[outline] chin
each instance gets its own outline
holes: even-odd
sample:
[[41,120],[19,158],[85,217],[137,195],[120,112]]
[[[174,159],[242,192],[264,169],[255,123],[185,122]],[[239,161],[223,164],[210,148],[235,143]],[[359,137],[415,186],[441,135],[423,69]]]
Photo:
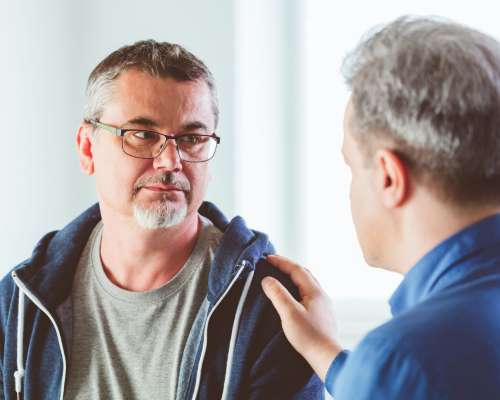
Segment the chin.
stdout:
[[187,215],[187,206],[184,202],[182,205],[176,205],[166,202],[157,202],[157,204],[153,204],[147,207],[146,207],[141,204],[134,204],[133,209],[134,217],[138,224],[144,228],[152,230],[169,228],[183,222]]
[[378,268],[383,268],[382,263],[383,265],[380,255],[375,252],[362,248],[363,257],[365,262],[371,267]]
[[386,270],[393,271],[394,269],[384,258],[382,254],[378,253],[377,254],[365,255],[364,253],[364,259],[365,261],[370,267],[380,269]]

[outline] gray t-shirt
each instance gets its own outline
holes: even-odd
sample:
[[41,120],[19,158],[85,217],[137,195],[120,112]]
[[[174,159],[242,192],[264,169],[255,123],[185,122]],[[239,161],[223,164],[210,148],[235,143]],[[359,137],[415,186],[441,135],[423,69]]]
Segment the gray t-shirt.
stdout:
[[165,285],[155,290],[144,292],[133,292],[122,289],[113,284],[104,273],[100,255],[100,246],[102,231],[102,223],[98,224],[91,235],[79,262],[74,280],[72,293],[73,309],[73,334],[67,380],[64,399],[68,400],[107,399],[149,399],[174,400],[176,391],[183,350],[193,322],[207,292],[209,268],[222,233],[208,220],[201,216],[203,227],[191,256],[181,270]]

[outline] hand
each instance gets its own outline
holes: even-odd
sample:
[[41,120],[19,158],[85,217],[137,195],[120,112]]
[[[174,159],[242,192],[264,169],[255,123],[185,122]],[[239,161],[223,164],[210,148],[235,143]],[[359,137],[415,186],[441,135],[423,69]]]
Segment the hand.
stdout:
[[301,301],[296,301],[283,285],[277,280],[269,276],[262,279],[262,287],[265,294],[269,298],[279,314],[285,335],[293,347],[302,355],[324,382],[330,364],[342,349],[335,338],[336,324],[330,299],[310,272],[289,260],[279,256],[268,256],[267,261],[289,276],[299,290]]

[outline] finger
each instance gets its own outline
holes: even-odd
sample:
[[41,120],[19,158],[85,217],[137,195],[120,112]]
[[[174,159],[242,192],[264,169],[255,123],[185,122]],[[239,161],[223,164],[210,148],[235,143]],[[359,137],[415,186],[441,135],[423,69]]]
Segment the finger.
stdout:
[[321,287],[321,285],[319,281],[313,274],[309,269],[305,268],[304,269],[310,276],[315,282],[318,287]]
[[273,265],[288,275],[291,275],[293,272],[304,269],[299,264],[294,262],[290,259],[276,254],[267,255],[266,259]]
[[267,258],[268,262],[286,274],[290,276],[292,282],[296,285],[302,298],[314,293],[320,289],[319,282],[315,279],[311,273],[299,265],[284,257],[276,255],[268,255]]
[[281,319],[284,320],[287,315],[296,310],[302,307],[300,303],[298,303],[283,285],[279,281],[274,278],[268,276],[264,278],[261,283],[262,288],[265,294],[269,299],[277,311]]

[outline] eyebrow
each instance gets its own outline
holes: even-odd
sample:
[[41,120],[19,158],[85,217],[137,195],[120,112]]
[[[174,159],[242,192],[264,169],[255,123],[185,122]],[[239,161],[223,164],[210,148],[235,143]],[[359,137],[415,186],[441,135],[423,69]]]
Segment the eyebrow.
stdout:
[[[126,122],[124,125],[137,125],[145,127],[150,129],[158,127],[158,123],[150,118],[144,117],[136,117]],[[209,130],[206,124],[200,121],[192,121],[184,124],[180,127],[179,132],[182,132],[196,130],[202,130],[206,132]]]
[[138,125],[150,128],[157,127],[157,123],[153,120],[146,117],[137,117],[127,121],[124,125],[130,125],[128,124],[134,125]]
[[193,122],[189,122],[183,125],[182,126],[180,130],[183,131],[202,130],[206,132],[208,132],[208,127],[203,122],[199,121],[191,121]]

